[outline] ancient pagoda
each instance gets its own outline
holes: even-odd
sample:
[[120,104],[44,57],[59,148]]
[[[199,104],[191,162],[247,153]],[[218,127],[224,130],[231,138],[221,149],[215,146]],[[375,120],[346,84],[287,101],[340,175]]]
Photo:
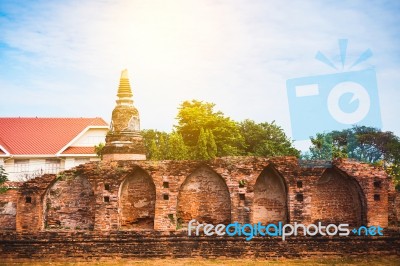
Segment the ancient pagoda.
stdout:
[[110,129],[106,137],[106,143],[102,153],[103,153],[103,160],[146,160],[145,149],[143,139],[140,133],[140,119],[138,110],[133,106],[133,96],[128,76],[128,72],[126,69],[122,71],[117,95],[116,106],[113,111],[112,114]]

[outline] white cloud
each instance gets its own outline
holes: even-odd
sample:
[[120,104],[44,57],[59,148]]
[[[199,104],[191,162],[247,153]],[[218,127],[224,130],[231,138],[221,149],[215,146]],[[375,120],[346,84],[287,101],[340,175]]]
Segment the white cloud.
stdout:
[[[258,121],[277,121],[290,136],[290,120],[285,89],[286,78],[328,73],[334,71],[313,59],[317,49],[334,58],[338,53],[337,38],[349,38],[349,59],[370,47],[374,53],[373,61],[379,68],[386,69],[381,73],[385,86],[399,87],[392,82],[399,69],[399,33],[397,27],[399,19],[395,10],[399,5],[385,6],[376,1],[365,7],[363,1],[341,3],[321,1],[179,1],[43,1],[26,6],[17,6],[11,1],[0,7],[1,12],[8,14],[8,19],[0,18],[0,40],[15,50],[3,49],[7,62],[2,64],[4,68],[10,66],[9,75],[0,75],[2,83],[12,84],[19,71],[27,71],[32,79],[19,81],[17,88],[10,91],[0,86],[0,92],[8,95],[7,105],[20,108],[21,113],[34,113],[36,105],[18,99],[22,91],[33,90],[32,95],[47,95],[40,100],[40,106],[48,108],[48,115],[96,115],[109,119],[118,82],[119,71],[128,66],[135,95],[135,103],[141,112],[143,127],[169,130],[174,122],[177,106],[182,100],[195,98],[215,102],[218,108],[234,119],[252,118]],[[400,97],[399,91],[385,89],[381,102],[389,113],[398,110],[396,99]],[[400,133],[400,125],[390,116],[384,124],[387,129]],[[56,100],[59,109],[54,112],[54,97],[61,96],[62,100]],[[20,114],[6,111],[7,115]]]

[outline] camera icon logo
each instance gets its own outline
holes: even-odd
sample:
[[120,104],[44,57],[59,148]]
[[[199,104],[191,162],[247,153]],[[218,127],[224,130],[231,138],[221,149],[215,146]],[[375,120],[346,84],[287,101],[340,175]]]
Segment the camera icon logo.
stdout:
[[[372,68],[364,70],[343,72],[324,75],[296,78],[287,80],[287,91],[288,97],[292,131],[292,137],[296,140],[306,140],[318,133],[349,128],[353,125],[361,125],[381,128],[381,117],[379,105],[379,98],[375,70]],[[339,40],[339,45],[341,50],[342,64],[344,65],[347,40]],[[364,61],[372,55],[371,51],[367,49],[352,66]],[[325,57],[322,53],[318,52],[316,58],[336,69],[335,65]]]

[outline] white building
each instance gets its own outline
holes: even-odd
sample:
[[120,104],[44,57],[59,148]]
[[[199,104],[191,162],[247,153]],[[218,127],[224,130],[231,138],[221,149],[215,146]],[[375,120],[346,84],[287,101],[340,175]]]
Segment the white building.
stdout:
[[99,160],[95,152],[94,146],[106,141],[104,140],[109,128],[107,123],[102,118],[0,118],[0,165],[3,165],[8,175],[8,179],[12,181],[22,181],[46,173],[56,173],[90,161],[95,161]]

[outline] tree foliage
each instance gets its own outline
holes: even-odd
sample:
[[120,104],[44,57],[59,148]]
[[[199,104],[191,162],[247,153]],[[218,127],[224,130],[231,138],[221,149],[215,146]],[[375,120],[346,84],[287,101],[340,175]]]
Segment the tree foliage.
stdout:
[[184,142],[182,137],[181,134],[180,134],[176,132],[172,132],[169,136],[168,145],[167,158],[173,160],[184,160],[189,158],[188,148],[187,147]]
[[163,160],[167,159],[178,160],[192,159],[201,160],[206,160],[224,156],[248,155],[255,156],[279,156],[290,155],[299,156],[299,151],[294,148],[282,129],[274,123],[263,123],[257,124],[251,120],[246,120],[240,123],[234,121],[219,111],[214,110],[215,104],[193,100],[184,102],[178,107],[177,124],[174,131],[170,134],[154,130],[143,130],[142,133],[147,151],[147,158],[154,160]]
[[3,166],[0,165],[0,193],[3,193],[8,190],[7,189],[6,187],[3,187],[3,185],[7,180],[8,182],[8,175],[3,167]]
[[146,156],[148,159],[155,160],[162,160],[166,159],[167,155],[162,152],[166,152],[165,141],[168,135],[167,133],[158,131],[156,130],[151,129],[149,130],[142,130],[141,134],[142,134],[144,140],[144,144],[146,148]]
[[147,151],[146,155],[148,159],[153,160],[184,160],[189,159],[188,147],[184,144],[182,136],[176,132],[172,132],[171,134],[154,130],[143,130],[142,135],[144,139],[145,145]]
[[200,160],[206,160],[210,159],[207,148],[207,136],[203,128],[201,128],[199,133],[197,145],[195,147],[195,159]]
[[333,158],[353,158],[367,163],[381,165],[385,168],[389,175],[393,177],[398,188],[400,183],[400,138],[388,131],[384,132],[375,128],[363,126],[354,126],[354,127],[340,131],[334,131],[327,133],[319,133],[314,137],[311,138],[312,145],[309,152],[303,157],[307,159],[322,159],[329,160]]
[[240,132],[244,138],[245,143],[245,147],[244,151],[245,155],[262,156],[282,156],[286,155],[299,156],[299,151],[293,147],[291,142],[284,132],[281,127],[277,126],[274,121],[271,123],[260,123],[258,124],[251,120],[247,119],[240,123]]
[[103,157],[103,150],[105,146],[105,143],[102,142],[100,143],[99,144],[94,146],[96,155],[102,159]]
[[239,131],[238,124],[234,121],[227,117],[220,111],[214,111],[215,104],[211,103],[205,103],[195,100],[183,102],[178,109],[178,113],[177,117],[178,123],[175,127],[177,132],[181,134],[186,145],[192,149],[199,143],[199,137],[202,128],[206,132],[212,132],[217,148],[216,154],[218,157],[227,156],[240,155],[240,150],[244,145],[244,141]]
[[152,138],[151,143],[147,156],[147,158],[151,158],[153,160],[161,160],[163,156],[160,149],[157,144],[155,139],[153,139]]
[[217,146],[215,140],[214,135],[211,130],[206,130],[208,131],[205,131],[207,143],[207,152],[210,159],[215,158],[217,155]]

